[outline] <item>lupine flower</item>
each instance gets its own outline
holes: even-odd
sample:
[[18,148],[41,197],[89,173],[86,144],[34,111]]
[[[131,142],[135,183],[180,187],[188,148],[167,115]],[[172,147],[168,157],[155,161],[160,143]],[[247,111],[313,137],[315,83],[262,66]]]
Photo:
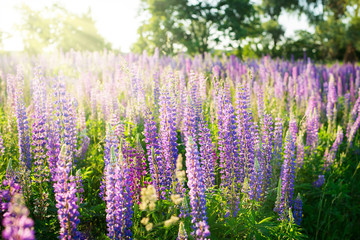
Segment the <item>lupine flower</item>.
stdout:
[[121,149],[123,149],[123,154],[129,167],[129,179],[131,183],[130,185],[130,189],[133,194],[134,198],[134,200],[138,202],[139,204],[139,195],[142,187],[147,183],[143,180],[147,173],[146,168],[146,163],[145,154],[140,143],[139,136],[139,134],[137,134],[136,141],[136,148],[132,148],[127,143],[125,147],[124,147],[120,144],[121,145]]
[[56,175],[56,167],[60,150],[60,135],[58,129],[57,122],[52,122],[54,123],[50,124],[47,130],[47,135],[46,144],[48,160],[50,173],[51,174],[51,178],[54,182]]
[[290,120],[289,123],[289,130],[291,134],[292,135],[295,142],[296,142],[297,138],[298,128],[295,116],[293,115],[295,114],[291,114]]
[[160,198],[162,192],[165,188],[164,165],[163,159],[161,156],[161,150],[158,141],[156,124],[152,115],[149,110],[145,115],[144,132],[145,140],[147,151],[149,165],[149,169],[153,182],[155,188],[159,198]]
[[237,193],[241,190],[239,186],[243,177],[243,166],[241,166],[241,162],[239,161],[238,148],[238,141],[236,132],[236,128],[234,110],[230,100],[230,94],[227,87],[226,87],[223,92],[218,95],[218,118],[219,140],[218,144],[220,152],[220,165],[221,185],[227,192],[231,194],[229,198],[229,205],[232,213],[235,217],[238,210],[239,198]]
[[35,239],[35,234],[33,229],[34,223],[32,219],[28,217],[29,215],[29,211],[25,205],[24,201],[21,194],[17,193],[12,196],[10,204],[8,210],[4,215],[3,223],[4,229],[2,233],[2,237],[6,240],[30,240]]
[[288,217],[288,209],[292,207],[293,201],[294,186],[295,174],[295,148],[291,133],[288,132],[286,139],[284,153],[284,161],[282,166],[280,178],[281,178],[281,193],[280,198],[277,202],[274,210],[279,213],[279,219],[284,219]]
[[188,238],[188,236],[183,222],[180,222],[179,227],[178,235],[177,240],[187,240]]
[[115,154],[116,158],[118,157],[119,147],[119,139],[116,135],[114,128],[117,121],[116,119],[117,119],[116,115],[113,115],[111,122],[112,124],[109,123],[107,126],[106,133],[105,143],[104,154],[105,152],[104,159],[104,173],[103,178],[100,185],[100,194],[99,192],[100,197],[104,200],[105,186],[105,176],[106,176],[105,172],[109,163],[110,163],[111,155],[111,148],[114,147]]
[[46,177],[46,173],[44,172],[45,168],[45,160],[46,156],[45,152],[46,148],[46,128],[45,123],[46,125],[45,93],[45,87],[41,69],[36,69],[35,71],[34,86],[34,90],[33,101],[35,105],[35,109],[33,117],[34,118],[34,122],[32,126],[32,147],[33,145],[32,151],[34,160],[34,164],[35,168],[34,170],[38,176]]
[[9,107],[10,112],[11,116],[15,111],[16,113],[16,105],[17,99],[16,101],[17,96],[16,92],[17,90],[16,86],[17,84],[15,76],[11,74],[8,74],[7,79],[6,85],[7,89],[6,88],[7,96],[7,104]]
[[77,134],[75,114],[73,103],[66,95],[65,85],[63,81],[63,77],[60,75],[55,85],[54,98],[54,104],[55,105],[51,106],[53,111],[52,116],[49,116],[49,120],[52,120],[52,124],[48,127],[47,134],[47,150],[48,150],[47,154],[49,157],[49,166],[53,181],[56,174],[57,162],[59,157],[60,149],[60,144],[66,144],[68,153],[71,157],[71,161],[74,161],[75,156],[76,152],[75,151],[77,144]]
[[360,126],[360,115],[359,113],[354,123],[350,128],[350,130],[348,136],[348,144],[350,144],[351,146],[354,136],[355,138],[355,135]]
[[129,171],[128,166],[125,160],[124,160],[120,148],[119,155],[119,159],[116,163],[116,157],[113,145],[111,148],[111,158],[110,162],[106,167],[106,196],[105,198],[107,207],[106,211],[107,215],[106,217],[108,230],[108,237],[111,239],[132,239],[132,235],[131,231],[132,221],[132,193],[130,190],[130,186]]
[[205,187],[208,188],[214,186],[215,182],[215,168],[217,157],[214,146],[211,140],[211,133],[206,121],[205,120],[203,115],[201,121],[200,119],[199,128],[199,134],[198,132],[199,139],[200,151],[201,167],[204,175]]
[[24,100],[23,99],[23,89],[24,81],[21,69],[18,69],[16,77],[17,86],[16,89],[16,113],[18,133],[18,142],[20,157],[19,155],[19,160],[23,165],[27,167],[28,170],[31,170],[31,162],[30,141],[29,124],[27,118]]
[[310,147],[310,149],[309,153],[312,154],[317,147],[318,137],[319,120],[318,117],[316,110],[314,110],[314,112],[310,115],[308,116],[307,123],[307,136],[306,145]]
[[335,82],[334,77],[331,73],[330,77],[328,91],[327,96],[327,100],[326,113],[328,120],[329,124],[331,124],[333,119],[333,111],[335,104],[337,101],[337,95],[335,86]]
[[[189,77],[188,86],[189,91],[188,95],[190,96],[191,102],[194,108],[194,110],[193,112],[195,116],[195,124],[196,128],[195,132],[197,131],[197,127],[198,123],[200,120],[200,116],[202,105],[202,96],[200,96],[201,92],[200,86],[200,83],[204,84],[203,81],[205,79],[201,79],[201,75],[199,78],[194,72],[191,72]],[[199,80],[200,78],[200,82]]]
[[90,99],[91,111],[91,115],[92,119],[96,119],[97,117],[97,91],[95,88],[91,90]]
[[263,120],[262,131],[262,149],[260,161],[260,168],[264,175],[263,190],[263,192],[265,192],[270,183],[271,178],[272,174],[272,170],[271,161],[273,157],[272,155],[273,141],[273,129],[272,124],[273,124],[271,115],[269,114],[264,114]]
[[192,103],[189,102],[191,101],[190,98],[185,107],[183,119],[183,127],[182,131],[184,135],[184,138],[185,142],[187,141],[189,137],[191,137],[196,140],[197,138],[197,118],[196,113],[194,107]]
[[325,179],[324,175],[318,175],[318,179],[314,182],[313,181],[313,186],[319,188],[324,184],[325,180]]
[[56,182],[54,184],[55,197],[56,201],[56,206],[58,210],[58,217],[60,224],[60,239],[79,239],[80,237],[77,227],[80,221],[79,216],[77,201],[78,201],[77,192],[77,185],[74,176],[69,174],[72,166],[72,156],[68,154],[67,145],[63,145],[61,150],[57,164],[56,179],[55,177]]
[[157,72],[153,74],[153,80],[154,78],[153,85],[153,99],[155,107],[155,112],[158,113],[159,109],[159,102],[160,90],[159,77],[159,73]]
[[175,119],[176,121],[176,112],[173,106],[172,100],[167,90],[163,89],[160,96],[160,124],[159,141],[164,163],[165,183],[165,189],[170,189],[171,186],[174,179],[176,160],[178,156],[177,143],[177,139],[176,124]]
[[302,136],[297,139],[297,148],[296,165],[297,167],[302,168],[303,164],[304,156],[304,143],[303,145],[302,135],[299,135]]
[[233,180],[235,179],[240,182],[241,176],[242,176],[239,164],[238,153],[236,130],[234,110],[228,97],[225,90],[224,93],[218,96],[218,118],[219,140],[220,160],[221,168],[220,172],[221,174],[222,186],[227,187],[231,186]]
[[253,169],[254,163],[255,154],[254,149],[254,140],[252,134],[252,113],[250,109],[250,90],[246,87],[240,86],[237,92],[236,96],[236,100],[237,112],[236,110],[237,135],[239,147],[239,156],[241,167],[243,168],[241,172],[245,173],[241,175],[241,181],[243,181],[244,177],[250,177]]
[[256,84],[257,88],[255,88],[255,90],[257,93],[257,102],[258,112],[258,116],[260,120],[260,123],[263,117],[264,113],[264,108],[263,91],[261,86],[257,85]]
[[81,146],[76,155],[77,158],[83,160],[85,157],[85,155],[87,151],[88,147],[90,144],[90,138],[88,136],[84,134],[82,137],[82,142]]
[[253,170],[250,177],[249,186],[249,195],[250,199],[260,200],[261,196],[263,193],[264,172],[266,175],[266,171],[262,171],[258,162],[256,158],[255,160],[254,168]]
[[294,204],[293,209],[294,209],[293,213],[294,219],[296,224],[299,225],[301,224],[302,216],[302,208],[303,204],[299,193],[297,197],[294,201]]
[[0,157],[4,155],[5,151],[5,149],[2,135],[0,135]]
[[189,194],[190,200],[191,211],[191,215],[194,232],[191,232],[195,239],[207,239],[210,234],[209,229],[207,224],[206,207],[205,190],[204,181],[200,165],[199,153],[195,144],[191,137],[186,143],[186,165],[187,169],[186,171],[188,179],[187,183],[190,190]]
[[331,148],[329,153],[326,156],[325,163],[324,161],[325,168],[326,168],[330,167],[334,160],[338,149],[340,144],[342,143],[343,139],[343,131],[341,127],[339,125],[338,129],[336,139],[333,144]]
[[15,194],[20,193],[21,189],[21,185],[16,182],[15,181],[15,177],[11,174],[7,173],[4,180],[3,179],[3,183],[1,187],[0,194],[1,205],[1,209],[0,209],[2,214],[8,211],[9,206],[11,199]]
[[182,202],[183,204],[180,205],[180,212],[179,216],[180,218],[184,218],[189,215],[189,211],[187,206],[185,203],[187,203],[186,198],[185,179],[186,181],[185,172],[183,169],[183,159],[181,154],[179,154],[176,165],[176,179],[177,177],[176,192],[177,194],[172,194],[171,196],[171,200],[177,205],[178,205]]

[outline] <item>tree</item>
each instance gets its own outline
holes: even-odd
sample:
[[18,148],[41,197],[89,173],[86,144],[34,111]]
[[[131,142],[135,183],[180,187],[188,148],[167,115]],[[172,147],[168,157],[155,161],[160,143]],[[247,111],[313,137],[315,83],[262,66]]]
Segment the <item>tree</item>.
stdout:
[[256,32],[253,26],[257,26],[255,14],[255,11],[249,0],[231,0],[209,1],[171,0],[142,0],[142,11],[150,15],[150,19],[142,24],[138,29],[139,37],[138,41],[132,46],[134,51],[140,52],[144,49],[153,52],[155,48],[159,48],[160,52],[171,54],[185,50],[192,55],[198,53],[202,54],[211,50],[213,46],[221,41],[229,34],[231,42],[228,45],[236,43],[239,47],[241,40]]
[[217,20],[219,23],[218,29],[230,37],[233,43],[230,45],[237,44],[238,54],[239,56],[241,53],[241,42],[246,38],[256,37],[261,33],[260,28],[260,21],[257,12],[254,7],[249,0],[220,0],[216,7],[218,9],[217,16]]
[[89,9],[87,13],[81,15],[77,15],[69,12],[64,8],[56,4],[52,6],[38,11],[33,10],[24,4],[20,9],[23,17],[23,23],[18,28],[22,33],[25,49],[25,51],[32,53],[38,53],[48,48],[54,48],[61,49],[64,51],[68,51],[72,49],[80,51],[88,50],[89,51],[100,51],[111,48],[110,44],[106,42],[104,38],[99,34],[95,26],[95,23],[91,16],[91,10]]
[[141,12],[142,11],[150,15],[150,19],[143,23],[138,29],[139,39],[133,46],[132,50],[136,52],[142,52],[144,49],[152,53],[157,47],[161,53],[172,54],[175,52],[176,44],[180,42],[180,40],[184,38],[185,33],[180,21],[180,17],[186,9],[183,9],[186,4],[186,0],[142,0]]

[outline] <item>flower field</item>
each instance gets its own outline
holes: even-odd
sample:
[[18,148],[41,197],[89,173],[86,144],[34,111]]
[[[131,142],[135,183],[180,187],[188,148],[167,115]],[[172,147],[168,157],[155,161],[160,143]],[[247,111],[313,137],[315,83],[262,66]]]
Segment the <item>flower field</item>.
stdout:
[[259,60],[242,61],[233,56],[212,57],[209,53],[191,58],[181,54],[173,57],[146,54],[84,53],[71,51],[33,56],[24,55],[0,55],[0,124],[1,230],[3,239],[270,239],[357,239],[360,233],[360,161],[359,157],[360,147],[360,66],[348,64],[320,65],[309,59],[289,61],[264,57]]

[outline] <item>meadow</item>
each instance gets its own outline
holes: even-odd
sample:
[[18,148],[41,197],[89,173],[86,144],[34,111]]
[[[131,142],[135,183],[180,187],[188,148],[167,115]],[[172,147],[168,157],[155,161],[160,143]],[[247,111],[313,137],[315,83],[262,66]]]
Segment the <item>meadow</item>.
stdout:
[[185,55],[161,56],[157,50],[154,55],[132,54],[123,55],[110,52],[59,52],[49,54],[5,54],[0,56],[0,125],[1,231],[4,239],[230,239],[357,239],[360,233],[360,173],[360,133],[360,67],[356,64],[318,64],[309,58],[290,61],[266,57],[256,60],[241,60],[233,56],[212,56],[206,53],[192,58]]

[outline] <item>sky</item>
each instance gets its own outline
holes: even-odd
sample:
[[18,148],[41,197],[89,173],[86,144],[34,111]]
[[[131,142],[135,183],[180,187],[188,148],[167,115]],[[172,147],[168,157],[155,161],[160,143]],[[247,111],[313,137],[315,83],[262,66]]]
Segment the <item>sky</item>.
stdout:
[[[46,6],[50,6],[58,1],[69,11],[79,14],[87,12],[88,8],[91,8],[92,16],[96,23],[96,26],[99,32],[105,39],[111,43],[114,48],[119,49],[124,52],[130,51],[131,46],[137,39],[137,29],[141,24],[143,17],[138,15],[138,9],[140,4],[140,0],[52,0],[33,0],[29,1],[21,0],[0,0],[0,30],[11,34],[10,38],[4,40],[3,45],[3,49],[7,51],[21,51],[23,47],[21,36],[15,29],[16,25],[21,23],[21,16],[16,7],[25,4],[29,5],[33,10],[40,10]],[[294,35],[294,31],[302,29],[309,29],[306,19],[303,15],[300,19],[296,14],[282,14],[279,19],[280,24],[282,24],[286,30],[285,36],[289,37]]]

